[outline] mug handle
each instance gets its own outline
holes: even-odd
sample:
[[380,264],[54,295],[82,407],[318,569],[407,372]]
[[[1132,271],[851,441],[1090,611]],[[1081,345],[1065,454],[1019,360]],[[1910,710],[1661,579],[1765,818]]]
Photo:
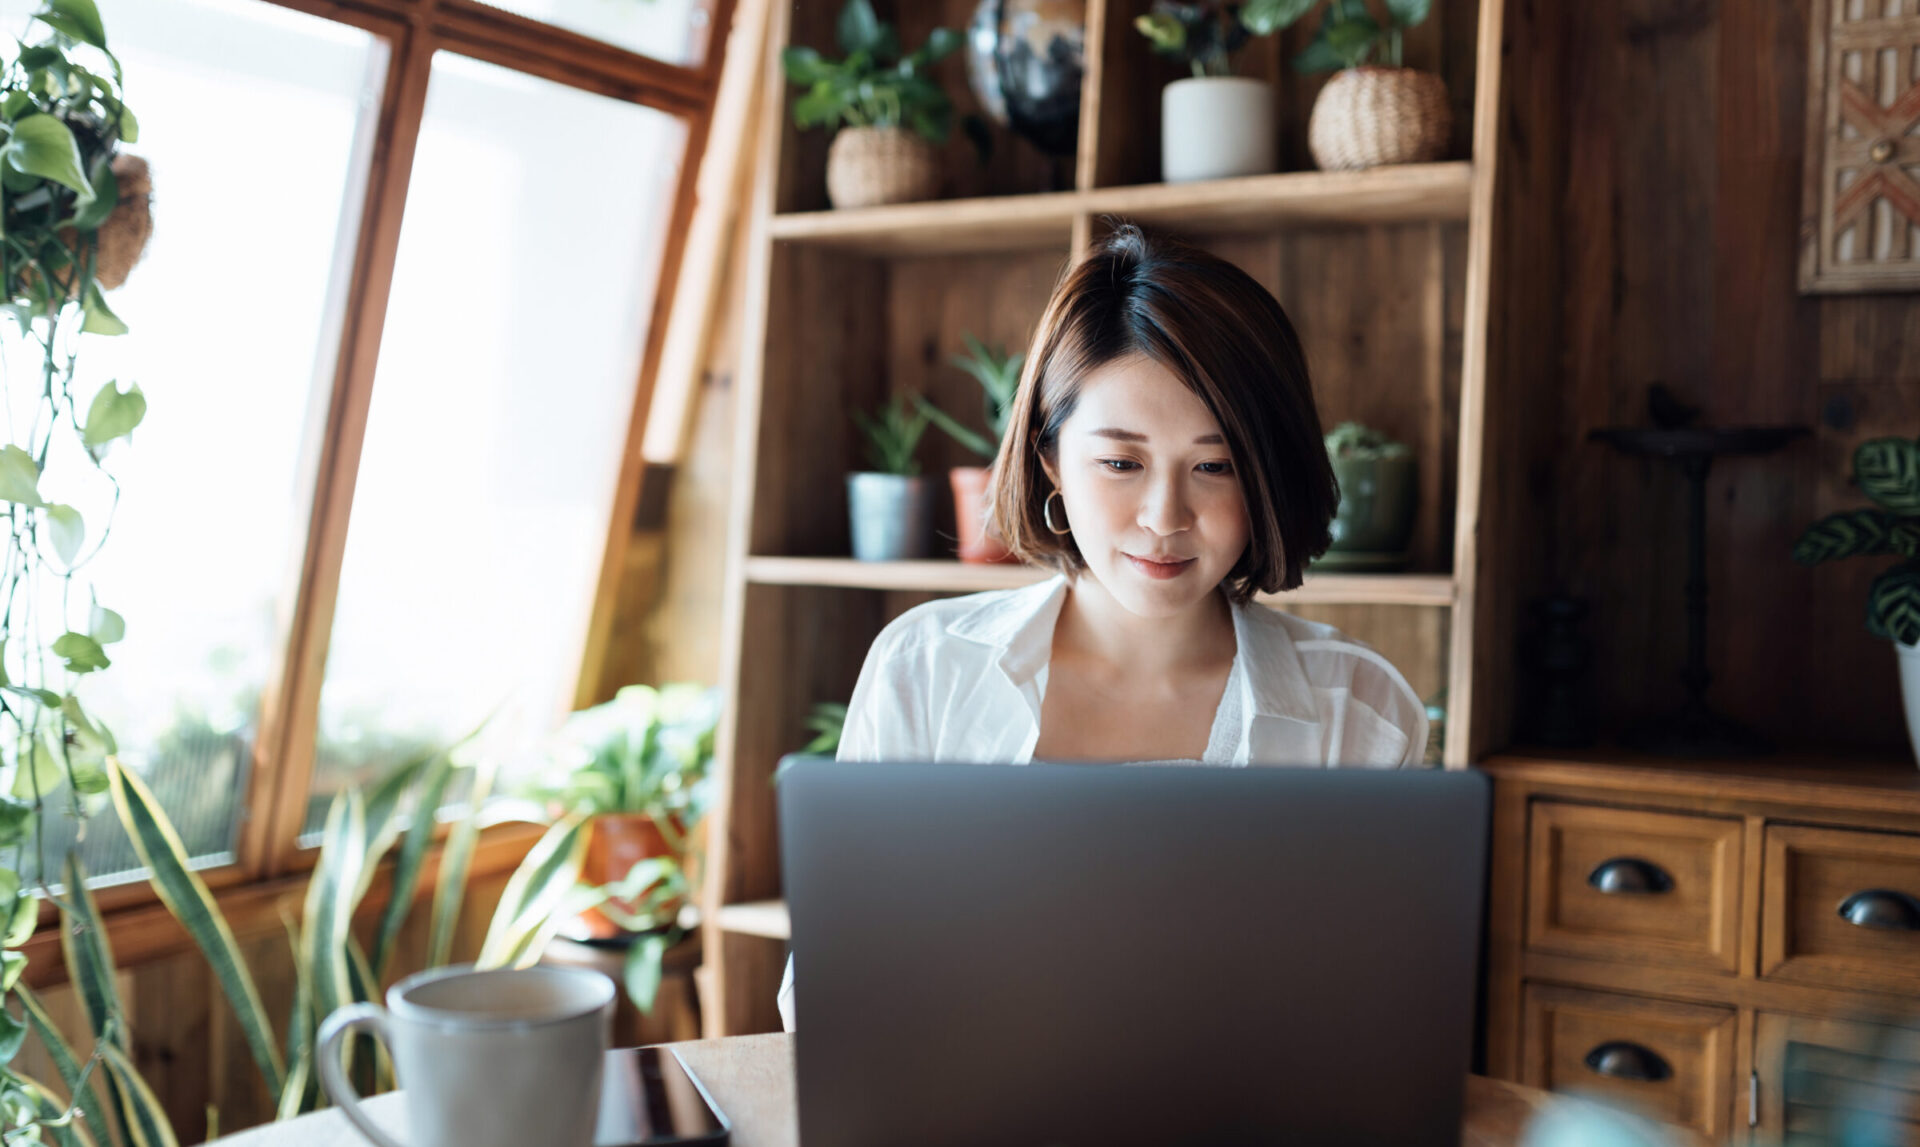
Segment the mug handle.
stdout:
[[357,1003],[336,1009],[323,1023],[319,1031],[317,1053],[320,1078],[324,1089],[351,1123],[378,1147],[403,1147],[377,1127],[359,1105],[360,1097],[345,1074],[339,1050],[341,1042],[358,1029],[365,1028],[391,1049],[392,1045],[385,1009],[371,1003]]

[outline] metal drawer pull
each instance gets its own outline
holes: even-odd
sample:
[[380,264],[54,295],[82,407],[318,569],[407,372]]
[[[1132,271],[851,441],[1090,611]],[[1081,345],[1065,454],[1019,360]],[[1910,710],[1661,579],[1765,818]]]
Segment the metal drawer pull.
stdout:
[[1671,1078],[1672,1072],[1666,1061],[1656,1053],[1640,1045],[1623,1041],[1611,1041],[1597,1046],[1586,1055],[1584,1063],[1597,1074],[1611,1078],[1647,1082],[1656,1082]]
[[1674,885],[1671,877],[1658,866],[1639,858],[1621,857],[1608,860],[1596,867],[1588,877],[1588,883],[1604,894],[1658,894],[1670,891]]
[[1905,893],[1882,889],[1870,889],[1858,892],[1846,898],[1839,906],[1838,914],[1853,925],[1868,928],[1897,931],[1920,931],[1920,901]]

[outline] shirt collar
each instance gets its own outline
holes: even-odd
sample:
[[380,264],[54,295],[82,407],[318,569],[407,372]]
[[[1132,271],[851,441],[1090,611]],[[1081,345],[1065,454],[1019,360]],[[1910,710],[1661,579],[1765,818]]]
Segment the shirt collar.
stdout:
[[[1000,594],[959,616],[946,627],[948,634],[1001,649],[998,664],[1015,685],[1031,680],[1050,659],[1052,634],[1067,593],[1068,579],[1062,574],[1036,584]],[[1232,610],[1241,676],[1250,708],[1255,715],[1312,722],[1318,720],[1318,708],[1299,657],[1284,623],[1262,607],[1235,603]]]

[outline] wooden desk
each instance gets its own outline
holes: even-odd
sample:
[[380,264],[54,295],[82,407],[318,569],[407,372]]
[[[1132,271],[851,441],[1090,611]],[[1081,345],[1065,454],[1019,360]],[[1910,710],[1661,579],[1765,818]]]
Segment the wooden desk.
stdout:
[[[734,1125],[732,1147],[798,1147],[791,1036],[774,1034],[691,1042],[675,1045]],[[1513,1147],[1533,1113],[1553,1098],[1546,1092],[1476,1076],[1469,1077],[1462,1147]],[[329,1110],[286,1123],[269,1125],[215,1141],[214,1147],[365,1147],[366,1143],[338,1112]],[[405,1144],[405,1115],[400,1093],[378,1097],[367,1105],[381,1124]],[[1706,1141],[1675,1128],[1672,1141],[1677,1145],[1704,1145]]]

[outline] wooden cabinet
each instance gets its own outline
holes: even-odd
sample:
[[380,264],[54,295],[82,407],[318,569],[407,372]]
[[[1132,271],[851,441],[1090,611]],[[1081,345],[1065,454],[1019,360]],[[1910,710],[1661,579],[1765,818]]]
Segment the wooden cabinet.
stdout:
[[1797,759],[1701,765],[1589,754],[1580,756],[1502,756],[1483,763],[1496,782],[1489,896],[1486,1070],[1496,1077],[1616,1100],[1720,1139],[1761,1144],[1824,1142],[1839,1120],[1876,1131],[1859,1142],[1920,1145],[1920,771],[1909,761],[1876,763]]
[[1718,1141],[1726,1134],[1731,1108],[1727,1090],[1732,1086],[1737,1014],[1732,1008],[1691,1005],[1625,995],[1530,984],[1526,989],[1521,1081],[1533,1087],[1601,1096],[1668,1123],[1690,1127]]

